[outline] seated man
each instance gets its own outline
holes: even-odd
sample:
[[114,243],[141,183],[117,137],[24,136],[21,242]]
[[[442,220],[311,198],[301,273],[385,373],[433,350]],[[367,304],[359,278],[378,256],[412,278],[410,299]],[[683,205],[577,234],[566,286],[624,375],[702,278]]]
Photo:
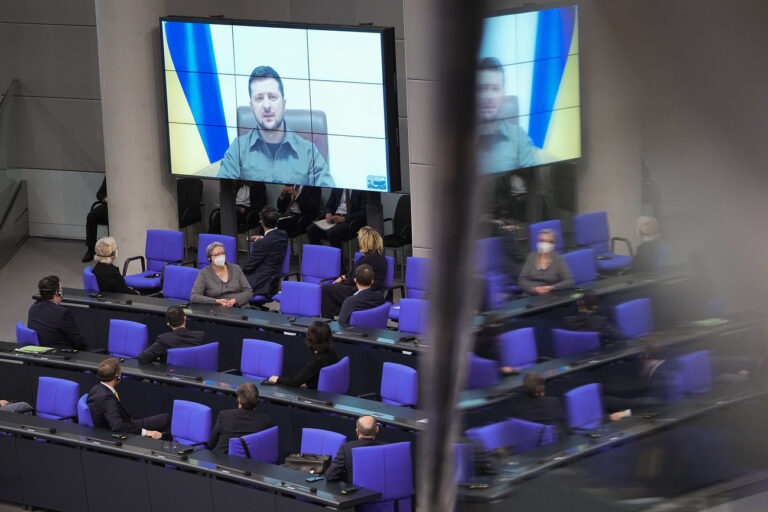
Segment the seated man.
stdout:
[[610,323],[607,317],[599,314],[599,306],[596,294],[590,290],[586,290],[581,298],[577,300],[577,315],[569,315],[564,318],[564,324],[566,329],[584,332],[599,332],[602,342],[624,339],[625,337],[623,333]]
[[173,331],[161,334],[156,339],[153,344],[139,354],[138,359],[140,363],[147,364],[157,360],[164,362],[167,354],[167,349],[181,348],[202,345],[205,339],[205,333],[202,331],[191,331],[186,329],[186,317],[181,306],[170,306],[166,312],[166,316],[167,324]]
[[374,417],[366,415],[359,418],[356,423],[356,432],[357,440],[347,442],[341,445],[331,464],[325,474],[327,481],[342,480],[351,484],[353,473],[352,449],[362,447],[385,444],[375,440],[376,435],[379,429]]
[[273,424],[271,418],[266,414],[255,410],[259,400],[258,388],[252,382],[246,382],[239,385],[236,392],[238,408],[221,411],[213,428],[207,445],[208,449],[221,454],[228,454],[229,439],[259,432],[270,428]]
[[252,288],[254,295],[272,296],[278,291],[283,262],[286,254],[288,239],[286,232],[277,229],[278,215],[271,207],[265,207],[260,214],[260,223],[264,231],[264,236],[255,236],[252,250],[243,269],[247,279]]
[[371,309],[382,305],[385,301],[385,297],[381,292],[373,290],[372,286],[374,282],[374,271],[371,265],[364,264],[357,267],[355,271],[354,280],[357,290],[354,294],[346,298],[342,304],[338,320],[342,324],[349,324],[352,313],[356,311]]
[[113,432],[122,433],[138,434],[155,439],[161,439],[164,432],[170,428],[170,416],[166,413],[156,415],[141,419],[133,419],[123,406],[115,388],[120,381],[121,375],[121,364],[117,358],[111,357],[102,361],[97,368],[97,377],[100,382],[92,387],[88,393],[87,404],[90,409],[94,427],[109,429]]
[[333,189],[322,213],[327,222],[334,225],[325,231],[315,224],[308,225],[306,233],[310,244],[320,244],[321,238],[327,238],[331,246],[341,248],[344,241],[359,228],[366,224],[367,212],[367,193],[363,191],[342,189]]
[[27,327],[36,331],[41,346],[59,348],[85,350],[87,346],[75,322],[74,316],[71,311],[60,305],[63,296],[61,283],[56,275],[51,275],[39,280],[38,287],[42,300],[30,306],[28,314]]
[[280,217],[278,224],[278,228],[283,230],[292,235],[303,233],[308,225],[316,218],[320,208],[321,190],[319,187],[315,187],[299,185],[285,185],[281,190],[277,202],[277,207]]
[[23,414],[24,413],[30,413],[34,411],[34,408],[26,402],[9,402],[8,400],[4,400],[0,399],[0,412],[11,412]]
[[523,381],[523,387],[526,397],[512,410],[511,415],[516,418],[532,422],[557,426],[561,433],[568,432],[566,417],[565,413],[558,398],[545,396],[545,380],[539,373],[531,371],[525,374]]

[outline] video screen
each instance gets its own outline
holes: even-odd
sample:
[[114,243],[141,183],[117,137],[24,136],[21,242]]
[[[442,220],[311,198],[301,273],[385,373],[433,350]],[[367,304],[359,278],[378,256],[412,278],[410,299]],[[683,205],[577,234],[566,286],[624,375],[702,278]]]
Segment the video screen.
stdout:
[[299,26],[162,18],[161,23],[163,43],[170,168],[173,174],[180,175],[389,192],[400,189],[396,101],[394,90],[394,29]]
[[478,132],[477,154],[479,170],[486,173],[498,173],[574,159],[581,157],[578,28],[577,9],[575,5],[538,11],[493,16],[485,19],[479,55],[476,82],[476,97]]

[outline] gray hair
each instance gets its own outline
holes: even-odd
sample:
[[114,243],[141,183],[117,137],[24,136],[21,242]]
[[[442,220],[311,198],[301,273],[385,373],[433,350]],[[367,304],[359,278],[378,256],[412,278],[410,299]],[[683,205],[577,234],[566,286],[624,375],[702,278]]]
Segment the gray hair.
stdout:
[[537,238],[543,234],[546,235],[551,235],[555,240],[556,242],[557,238],[557,235],[555,231],[551,229],[547,228],[540,230],[537,235]]
[[655,218],[647,216],[640,216],[637,221],[637,232],[643,241],[651,241],[659,237],[659,231],[658,222]]
[[112,258],[115,254],[117,247],[116,240],[112,237],[104,237],[97,241],[94,248],[96,262],[103,263],[112,263]]
[[220,247],[225,248],[223,244],[221,242],[215,241],[214,241],[207,246],[206,251],[206,258],[210,260],[212,257],[212,252],[216,247]]

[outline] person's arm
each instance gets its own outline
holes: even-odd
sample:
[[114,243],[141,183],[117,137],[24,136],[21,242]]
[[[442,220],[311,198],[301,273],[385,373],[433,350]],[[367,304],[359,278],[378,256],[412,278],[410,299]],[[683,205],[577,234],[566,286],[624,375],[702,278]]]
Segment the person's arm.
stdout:
[[218,178],[233,179],[239,179],[241,175],[241,168],[239,158],[240,137],[237,137],[232,143],[226,152],[220,166],[217,176]]
[[351,318],[351,314],[353,313],[354,301],[350,299],[355,296],[351,296],[344,300],[342,304],[340,312],[338,318],[338,322],[341,324],[348,325]]
[[251,273],[261,265],[266,258],[268,253],[265,248],[266,244],[263,238],[261,238],[253,244],[253,249],[246,263],[243,268],[243,271],[247,274]]
[[334,214],[339,201],[336,199],[340,198],[340,194],[343,193],[343,189],[336,189],[331,191],[331,193],[322,212],[322,215],[325,216],[329,214]]
[[308,361],[299,373],[292,377],[278,377],[277,384],[293,387],[298,387],[308,382],[318,375],[321,368],[319,366],[317,361],[314,357],[309,361]]
[[283,214],[286,210],[291,200],[291,194],[286,192],[285,188],[282,188],[277,200],[276,205],[277,211],[278,209],[279,214]]
[[207,268],[199,272],[190,294],[190,302],[195,303],[212,304],[216,304],[216,299],[205,295],[205,292],[207,288],[206,281],[208,272],[206,272]]
[[367,193],[360,191],[352,191],[350,194],[350,203],[356,203],[352,199],[353,195],[357,196],[359,203],[353,211],[352,205],[347,205],[348,213],[346,216],[346,222],[351,223],[355,221],[363,221],[367,216]]
[[266,186],[262,181],[251,186],[249,195],[250,200],[251,210],[258,211],[260,212],[266,204],[267,200],[266,191]]
[[87,349],[87,346],[76,324],[74,316],[70,310],[62,308],[63,313],[62,318],[61,329],[69,343],[76,349],[83,350]]
[[212,450],[217,445],[219,436],[221,431],[220,413],[213,428],[211,431],[209,439],[206,446],[208,450]]
[[107,197],[106,176],[103,180],[101,185],[98,191],[96,196],[99,201],[106,202],[105,200]]
[[335,183],[332,177],[327,163],[322,155],[312,143],[312,154],[310,160],[310,172],[308,185],[322,187],[335,187]]
[[104,407],[105,405],[105,418],[110,428],[113,432],[137,434],[142,434],[142,428],[131,422],[124,421],[120,412],[116,397],[111,398],[105,398]]
[[301,213],[305,215],[316,215],[320,208],[321,190],[319,187],[311,187],[307,186],[307,187],[302,188],[302,194],[299,195],[301,199],[300,204]]
[[165,353],[166,349],[163,343],[162,343],[159,338],[146,349],[139,354],[138,359],[139,363],[148,364],[154,361],[164,353]]
[[534,267],[535,263],[536,253],[531,253],[526,259],[525,263],[519,275],[517,284],[524,292],[531,294],[535,293],[534,289],[538,284],[530,279],[530,274]]
[[330,465],[326,471],[325,476],[327,481],[335,481],[344,479],[346,471],[345,466],[344,446],[340,446],[336,455],[333,459]]
[[235,298],[238,305],[243,305],[248,303],[253,296],[253,291],[242,269],[236,265],[232,265],[229,270],[233,272],[232,267],[236,268],[234,278],[236,278],[239,285],[239,290],[232,296]]
[[558,255],[555,259],[556,268],[553,269],[557,275],[558,281],[552,285],[554,289],[560,289],[571,288],[576,284],[567,263],[563,257]]
[[113,265],[109,265],[109,285],[115,292],[127,294],[136,294],[137,292],[128,286],[124,278],[117,267]]

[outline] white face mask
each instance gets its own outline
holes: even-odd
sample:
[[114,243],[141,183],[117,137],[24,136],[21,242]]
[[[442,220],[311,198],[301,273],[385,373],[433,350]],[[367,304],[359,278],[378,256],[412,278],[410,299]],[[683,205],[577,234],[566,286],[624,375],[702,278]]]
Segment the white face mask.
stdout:
[[220,255],[214,258],[213,257],[212,263],[217,266],[219,267],[223,267],[225,265],[226,261],[226,256],[224,255]]
[[541,242],[541,241],[537,243],[537,248],[540,253],[545,253],[543,254],[551,253],[554,249],[554,243],[548,242]]

